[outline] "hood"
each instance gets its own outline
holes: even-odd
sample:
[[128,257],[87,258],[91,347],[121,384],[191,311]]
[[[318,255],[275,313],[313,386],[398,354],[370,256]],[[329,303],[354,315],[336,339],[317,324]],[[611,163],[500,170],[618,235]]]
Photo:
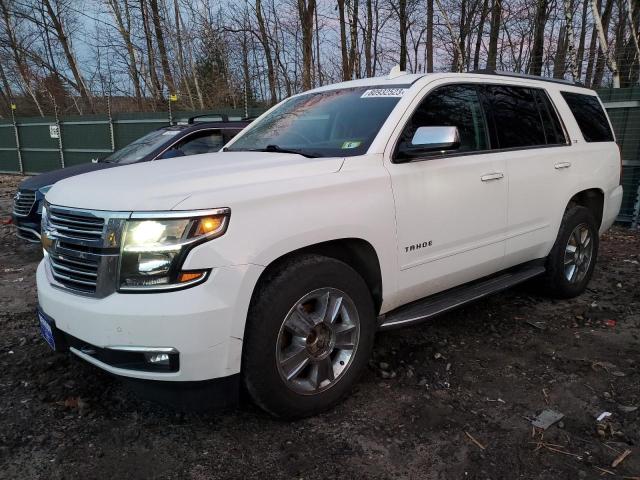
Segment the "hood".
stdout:
[[[81,175],[58,182],[46,195],[46,200],[55,205],[98,210],[123,211],[138,211],[171,210],[192,195],[240,188],[277,181],[337,172],[343,163],[343,158],[308,158],[295,154],[264,152],[220,152],[128,165]],[[198,208],[209,208],[213,205],[204,205]]]
[[49,185],[52,185],[61,180],[85,173],[118,166],[117,164],[101,163],[86,163],[43,173],[27,178],[20,183],[19,189],[36,190]]

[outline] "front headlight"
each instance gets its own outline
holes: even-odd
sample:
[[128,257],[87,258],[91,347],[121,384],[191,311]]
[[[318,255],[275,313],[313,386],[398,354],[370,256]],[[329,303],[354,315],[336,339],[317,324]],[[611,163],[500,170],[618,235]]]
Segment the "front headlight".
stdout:
[[196,245],[224,234],[228,225],[230,213],[229,208],[203,211],[187,212],[169,212],[165,214],[156,214],[134,213],[127,222],[122,243],[119,276],[119,291],[169,290],[194,285],[205,280],[209,270],[185,271],[181,269],[188,251]]

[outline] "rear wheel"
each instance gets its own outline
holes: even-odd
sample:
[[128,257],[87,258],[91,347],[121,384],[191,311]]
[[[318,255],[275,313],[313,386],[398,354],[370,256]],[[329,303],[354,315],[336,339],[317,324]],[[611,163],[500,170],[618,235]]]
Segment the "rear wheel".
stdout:
[[565,213],[556,242],[547,259],[547,272],[545,278],[545,287],[550,295],[560,298],[570,298],[581,294],[586,288],[591,278],[596,262],[599,244],[598,229],[595,219],[587,208],[580,206],[570,206]]
[[330,407],[347,394],[367,364],[372,347],[375,330],[375,318],[371,296],[363,279],[348,265],[335,259],[314,255],[305,255],[287,262],[261,282],[252,300],[248,317],[243,352],[243,376],[245,385],[253,400],[266,411],[281,417],[294,418],[315,414]]

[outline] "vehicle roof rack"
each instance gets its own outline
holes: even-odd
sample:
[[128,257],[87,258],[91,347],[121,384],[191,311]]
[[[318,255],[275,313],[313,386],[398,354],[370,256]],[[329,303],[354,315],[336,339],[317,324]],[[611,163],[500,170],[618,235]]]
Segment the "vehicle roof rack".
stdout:
[[520,78],[524,79],[542,81],[582,87],[584,86],[581,82],[563,79],[552,78],[539,76],[535,75],[525,74],[513,72],[509,72],[497,70],[485,69],[480,69],[469,72],[470,73],[492,75],[508,77]]
[[187,124],[191,124],[195,123],[197,119],[202,118],[220,117],[222,122],[228,122],[229,120],[228,116],[227,114],[215,113],[211,113],[207,114],[203,114],[190,117],[187,120]]

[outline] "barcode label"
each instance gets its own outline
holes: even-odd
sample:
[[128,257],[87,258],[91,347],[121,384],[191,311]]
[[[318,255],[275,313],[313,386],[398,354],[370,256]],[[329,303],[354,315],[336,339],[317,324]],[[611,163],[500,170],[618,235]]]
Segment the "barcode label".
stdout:
[[361,98],[377,98],[398,97],[402,97],[407,90],[403,88],[381,88],[377,89],[370,89],[366,91],[362,94]]

